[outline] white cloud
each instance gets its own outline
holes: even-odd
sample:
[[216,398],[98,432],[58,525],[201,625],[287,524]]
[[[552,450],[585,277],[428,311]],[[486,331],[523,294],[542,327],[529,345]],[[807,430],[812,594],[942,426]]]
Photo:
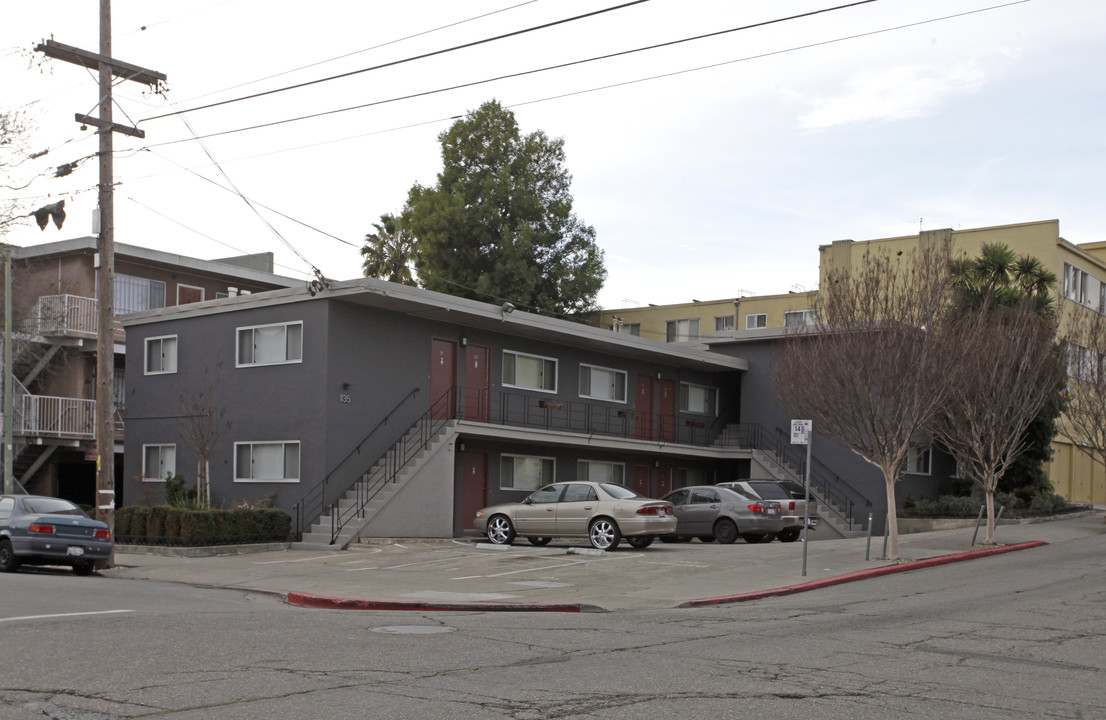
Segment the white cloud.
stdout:
[[948,97],[972,93],[982,88],[994,73],[989,66],[997,60],[1008,58],[1018,53],[1008,50],[993,50],[947,64],[919,63],[862,71],[851,78],[844,93],[836,96],[818,97],[808,102],[815,109],[799,118],[804,129],[822,129],[847,124],[894,121],[931,115]]

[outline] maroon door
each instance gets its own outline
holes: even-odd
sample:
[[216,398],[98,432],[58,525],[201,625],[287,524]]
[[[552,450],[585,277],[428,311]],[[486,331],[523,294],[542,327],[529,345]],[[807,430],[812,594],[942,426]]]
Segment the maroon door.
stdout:
[[633,484],[632,489],[641,495],[648,497],[654,497],[651,493],[651,484],[652,466],[644,464],[635,464],[633,468]]
[[466,349],[466,360],[464,402],[464,419],[482,422],[488,422],[490,418],[490,347],[469,344]]
[[432,338],[430,380],[430,392],[431,414],[434,419],[449,419],[454,417],[455,401],[453,390],[456,383],[457,371],[457,346],[455,342],[438,338]]
[[653,376],[640,374],[637,377],[637,386],[635,406],[636,418],[636,438],[650,440],[654,438],[653,431]]
[[659,388],[659,411],[660,441],[665,442],[675,442],[677,434],[677,406],[676,383],[672,380],[659,380],[658,384]]
[[674,472],[672,467],[661,466],[658,470],[657,485],[657,492],[656,497],[662,497],[673,490],[673,482]]
[[482,452],[468,451],[462,451],[461,460],[463,473],[462,486],[462,529],[469,530],[474,529],[474,520],[476,512],[487,505],[487,454]]

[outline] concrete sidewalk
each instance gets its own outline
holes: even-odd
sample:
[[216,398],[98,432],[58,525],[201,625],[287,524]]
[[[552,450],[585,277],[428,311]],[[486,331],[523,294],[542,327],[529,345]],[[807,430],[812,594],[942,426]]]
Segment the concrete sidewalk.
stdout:
[[[143,579],[276,595],[295,605],[340,609],[492,610],[581,612],[635,610],[711,605],[803,591],[956,561],[985,562],[997,549],[970,548],[974,528],[900,535],[900,563],[865,558],[868,540],[861,538],[809,542],[806,575],[802,574],[803,543],[773,543],[764,545],[670,544],[657,542],[643,551],[624,547],[608,554],[565,540],[538,549],[521,540],[509,548],[471,540],[398,540],[360,545],[347,551],[325,552],[268,548],[258,552],[208,556],[145,553],[138,548],[119,547],[115,567],[100,574],[110,578]],[[1106,526],[1101,509],[1047,521],[1000,525],[996,533],[1000,552],[1016,551],[1032,564],[1035,548],[1043,544],[1090,540],[1106,544]],[[883,537],[871,539],[870,557],[877,558],[883,554]]]

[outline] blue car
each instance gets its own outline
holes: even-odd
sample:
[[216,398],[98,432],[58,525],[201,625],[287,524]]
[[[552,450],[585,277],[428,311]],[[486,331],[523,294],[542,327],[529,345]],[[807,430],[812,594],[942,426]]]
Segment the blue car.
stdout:
[[78,506],[60,498],[26,495],[1,495],[0,500],[0,572],[16,572],[21,565],[62,565],[72,567],[75,574],[85,576],[92,573],[95,561],[109,559],[113,546],[110,530],[106,523],[88,518]]

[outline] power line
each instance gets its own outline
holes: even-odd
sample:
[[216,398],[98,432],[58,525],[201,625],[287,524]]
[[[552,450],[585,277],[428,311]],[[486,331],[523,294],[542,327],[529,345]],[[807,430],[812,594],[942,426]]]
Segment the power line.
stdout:
[[510,6],[416,33],[327,59],[315,62],[236,85],[189,98],[188,101],[200,99],[223,92],[240,88],[300,71],[399,43],[446,29],[454,27],[531,4],[540,0],[528,0]]
[[[681,39],[588,58],[494,77],[406,95],[310,114],[229,130],[206,134],[199,137],[207,138],[233,134],[346,112],[450,91],[544,72],[681,44],[795,20],[875,2],[879,0],[858,0],[848,4],[818,10]],[[187,138],[155,144],[147,147],[158,147],[186,142]]]
[[[232,99],[149,117],[140,122],[143,122],[212,108],[322,83],[384,68],[399,65],[493,42],[504,39],[521,35],[618,10],[643,3],[650,0],[632,0],[630,2],[524,29],[456,46],[336,75]],[[860,0],[864,2],[873,2],[877,0]]]

